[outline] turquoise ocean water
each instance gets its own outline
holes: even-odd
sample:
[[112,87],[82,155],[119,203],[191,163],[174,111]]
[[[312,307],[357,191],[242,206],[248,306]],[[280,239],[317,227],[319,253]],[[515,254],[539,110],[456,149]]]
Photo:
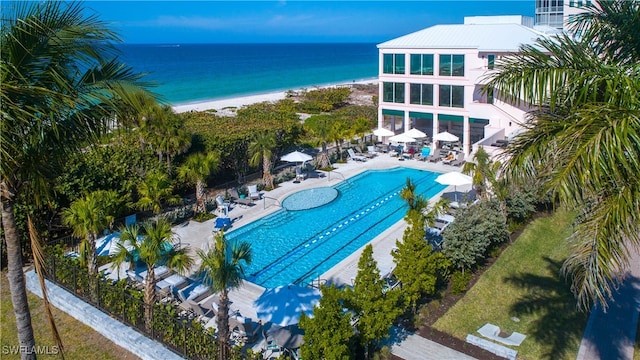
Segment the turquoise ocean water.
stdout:
[[128,44],[120,45],[123,60],[136,71],[150,74],[145,79],[158,84],[152,90],[161,95],[164,100],[174,105],[278,91],[293,90],[301,88],[372,79],[376,78],[378,73],[378,52],[375,44],[363,43],[314,43],[312,44],[209,44],[151,45]]

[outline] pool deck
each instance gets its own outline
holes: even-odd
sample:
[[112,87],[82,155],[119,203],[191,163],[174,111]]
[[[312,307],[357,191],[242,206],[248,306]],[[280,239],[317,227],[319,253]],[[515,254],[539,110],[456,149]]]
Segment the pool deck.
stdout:
[[[399,161],[397,157],[392,157],[386,154],[381,154],[365,162],[357,162],[350,160],[346,163],[340,164],[334,164],[335,170],[330,173],[320,171],[321,177],[308,178],[298,183],[291,181],[279,184],[276,189],[266,192],[261,192],[262,199],[256,200],[253,206],[243,207],[237,204],[232,207],[228,214],[232,221],[232,229],[238,228],[279,209],[278,205],[289,195],[300,190],[328,186],[333,186],[364,171],[372,169],[387,169],[400,166],[438,172],[461,171],[459,167],[413,160]],[[406,225],[405,221],[401,220],[389,228],[370,242],[373,246],[373,255],[378,264],[381,275],[385,275],[393,269],[394,265],[391,251],[395,246],[397,240],[401,239]],[[214,219],[201,223],[193,221],[174,227],[174,231],[180,238],[183,244],[188,244],[195,256],[195,249],[206,249],[213,241],[212,231],[214,224]],[[264,292],[264,287],[245,281],[241,288],[230,293],[231,309],[236,310],[244,317],[256,318],[256,313],[252,302]],[[320,276],[321,281],[338,285],[352,285],[352,279],[356,278],[358,261],[363,247]],[[436,202],[442,193],[453,190],[453,187],[448,187],[431,199]],[[466,187],[458,187],[458,191],[470,190],[470,185]]]

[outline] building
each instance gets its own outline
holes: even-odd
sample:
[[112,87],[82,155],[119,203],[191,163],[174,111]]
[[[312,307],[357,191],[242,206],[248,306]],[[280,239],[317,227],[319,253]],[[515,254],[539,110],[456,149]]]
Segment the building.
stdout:
[[524,119],[527,108],[514,106],[501,101],[490,89],[485,89],[484,79],[492,70],[496,60],[518,51],[521,44],[532,44],[543,34],[533,29],[533,19],[521,16],[493,16],[489,17],[466,17],[464,24],[438,25],[378,44],[379,54],[379,92],[378,127],[389,129],[398,134],[416,127],[432,138],[434,134],[446,131],[459,137],[465,154],[470,154],[473,144],[484,144],[489,145],[499,139],[503,139],[519,129],[518,123]]
[[597,2],[594,0],[535,0],[535,25],[538,27],[545,27],[554,28],[560,30],[567,30],[572,17],[587,10],[584,8]]

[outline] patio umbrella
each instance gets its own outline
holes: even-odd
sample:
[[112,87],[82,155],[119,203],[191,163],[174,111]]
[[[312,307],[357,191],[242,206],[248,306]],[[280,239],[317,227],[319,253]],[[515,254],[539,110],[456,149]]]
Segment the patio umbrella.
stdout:
[[303,337],[304,333],[298,326],[292,325],[293,326],[281,327],[273,326],[267,333],[268,337],[274,338],[276,344],[282,347],[290,349],[295,349],[300,348],[303,343]]
[[394,132],[390,130],[383,128],[379,128],[373,131],[373,133],[374,135],[384,137],[389,136],[393,136],[394,134]]
[[403,133],[390,137],[389,140],[391,141],[404,143],[415,142],[416,140],[415,138],[410,136],[405,133]]
[[307,316],[313,316],[313,309],[319,302],[321,295],[320,290],[294,285],[288,285],[265,290],[254,302],[256,309],[257,317],[264,322],[269,322],[283,327],[296,324],[299,322],[300,315],[303,311]]
[[457,203],[457,186],[473,184],[473,180],[470,176],[463,174],[459,172],[450,172],[443,174],[439,175],[435,180],[437,182],[443,185],[453,185],[455,193],[455,200]]
[[294,152],[289,153],[281,157],[281,160],[291,162],[301,162],[303,163],[307,161],[312,160],[312,156],[309,155],[298,151],[294,151]]
[[413,128],[404,133],[407,135],[417,139],[427,137],[427,135],[423,132],[415,128]]
[[453,142],[460,140],[459,139],[457,136],[445,131],[437,134],[433,137],[433,139],[438,141]]

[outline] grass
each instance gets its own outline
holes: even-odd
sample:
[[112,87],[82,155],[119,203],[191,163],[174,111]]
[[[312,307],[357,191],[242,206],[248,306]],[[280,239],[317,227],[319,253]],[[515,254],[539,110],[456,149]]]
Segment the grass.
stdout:
[[560,272],[561,266],[568,253],[566,238],[570,231],[571,214],[559,212],[551,216],[539,218],[529,224],[518,239],[504,251],[498,260],[481,277],[462,299],[434,324],[435,328],[462,339],[468,334],[478,335],[476,331],[487,322],[497,325],[504,331],[511,332],[516,331],[528,336],[520,346],[512,348],[518,351],[518,359],[575,359],[587,320],[588,314],[576,311],[576,302],[570,291],[569,286]]
[[[54,317],[63,342],[65,358],[70,359],[138,359],[134,354],[118,346],[100,334],[60,310],[53,308]],[[20,359],[18,354],[8,354],[10,347],[18,346],[15,319],[9,290],[9,286],[5,270],[0,275],[0,359]],[[52,339],[51,332],[47,322],[42,299],[28,291],[28,300],[31,311],[32,323],[37,346],[44,351],[48,350],[49,354],[39,354],[37,359],[52,359],[59,357],[51,353],[55,352],[53,347],[55,343]]]

